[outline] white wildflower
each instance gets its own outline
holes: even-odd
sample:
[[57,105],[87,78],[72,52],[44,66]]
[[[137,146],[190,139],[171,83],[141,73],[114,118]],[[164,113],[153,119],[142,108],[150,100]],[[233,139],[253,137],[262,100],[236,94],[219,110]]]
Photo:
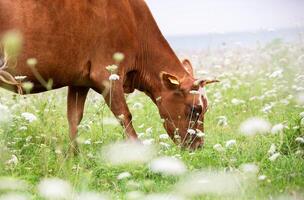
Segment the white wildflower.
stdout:
[[6,124],[10,122],[11,120],[11,115],[10,111],[7,106],[5,106],[1,104],[0,105],[0,114],[1,112],[0,117],[0,125],[2,124]]
[[197,133],[196,135],[198,138],[202,138],[205,137],[205,133],[197,129],[197,131],[196,129]]
[[242,172],[250,174],[257,174],[259,172],[259,168],[256,164],[252,163],[248,163],[241,165],[241,166],[240,168]]
[[298,137],[294,140],[297,142],[301,144],[304,144],[304,138],[302,137]]
[[37,120],[37,118],[34,114],[27,112],[23,113],[20,115],[26,119],[24,120],[26,120],[31,123]]
[[225,146],[227,147],[225,148],[230,148],[236,145],[236,140],[231,140],[227,141]]
[[169,138],[168,134],[162,134],[158,137],[161,139],[168,139]]
[[86,145],[91,145],[91,139],[87,139],[89,140],[86,140],[82,143]]
[[241,124],[240,128],[240,132],[245,135],[248,136],[252,136],[258,134],[265,134],[269,132],[271,128],[271,124],[267,121],[263,119],[257,118],[250,118]]
[[222,152],[226,150],[222,147],[222,145],[221,144],[215,144],[213,147],[213,149],[219,152]]
[[12,154],[11,159],[9,159],[6,163],[6,164],[11,165],[17,166],[15,165],[17,165],[19,161],[16,155],[13,155]]
[[276,153],[276,149],[277,149],[275,144],[272,144],[269,150],[268,149],[268,154],[271,155],[272,155]]
[[271,75],[270,73],[269,78],[282,78],[283,77],[282,73],[283,75],[283,69],[278,69],[280,70],[274,71]]
[[119,63],[123,61],[125,57],[126,56],[122,53],[118,52],[114,54],[113,57],[114,60]]
[[285,127],[283,124],[277,124],[273,126],[271,130],[271,133],[274,134],[279,134],[283,133],[283,131]]
[[0,195],[0,200],[27,200],[31,199],[27,196],[22,194],[14,193],[7,193],[5,194],[1,196]]
[[145,145],[152,145],[153,144],[155,140],[153,139],[145,139],[147,140],[143,140],[142,143]]
[[120,79],[119,75],[115,74],[111,74],[109,77],[109,80],[112,81],[116,81]]
[[184,198],[183,197],[172,194],[150,194],[145,197],[141,199],[145,200],[184,200]]
[[169,149],[171,145],[167,143],[163,142],[158,143],[165,148],[168,149]]
[[263,181],[267,179],[267,176],[263,175],[260,175],[258,178],[259,181]]
[[118,66],[116,65],[110,65],[106,67],[107,70],[112,73],[112,72],[116,72],[118,68]]
[[28,187],[28,185],[23,181],[9,177],[3,177],[1,178],[0,179],[0,191],[7,190],[26,190]]
[[197,132],[193,129],[189,129],[188,128],[187,133],[191,135],[195,135],[196,133]]
[[176,158],[170,157],[162,157],[154,160],[150,163],[150,170],[155,173],[160,173],[166,175],[180,175],[186,172],[187,170],[185,164],[180,160]]
[[126,193],[126,200],[139,200],[144,198],[144,194],[142,192],[138,191],[133,191]]
[[124,172],[122,173],[117,176],[118,181],[119,180],[126,179],[132,176],[129,172]]
[[304,118],[304,112],[301,112],[299,115],[301,119]]
[[216,119],[218,119],[218,126],[227,126],[228,125],[228,121],[226,116],[220,116]]
[[240,100],[240,99],[233,98],[231,101],[232,104],[234,105],[238,105],[245,104],[245,101],[244,100]]
[[240,191],[240,186],[243,185],[241,176],[239,174],[233,173],[214,171],[204,171],[196,173],[190,174],[186,179],[179,182],[176,187],[176,193],[184,195],[188,197],[195,197],[199,195],[209,194],[218,195],[236,194]]
[[63,180],[56,178],[49,178],[47,179],[43,179],[38,185],[38,191],[39,195],[47,199],[68,199],[72,194],[72,189],[71,185],[67,182]]
[[145,132],[146,132],[146,134],[150,135],[154,132],[153,131],[152,127],[148,127],[150,128],[147,128]]
[[296,100],[298,104],[298,105],[303,106],[304,104],[304,93],[300,93],[299,95],[298,93]]
[[281,155],[280,153],[277,153],[273,154],[270,158],[269,156],[269,160],[273,162],[274,161],[278,159]]
[[155,154],[155,148],[151,145],[144,145],[139,143],[133,142],[121,142],[110,145],[109,145],[103,148],[102,155],[104,159],[104,160],[113,165],[121,165],[125,164],[134,163],[138,164],[148,162]]
[[75,200],[106,200],[110,198],[106,197],[107,196],[102,194],[91,192],[83,192],[85,193],[81,193],[76,196]]

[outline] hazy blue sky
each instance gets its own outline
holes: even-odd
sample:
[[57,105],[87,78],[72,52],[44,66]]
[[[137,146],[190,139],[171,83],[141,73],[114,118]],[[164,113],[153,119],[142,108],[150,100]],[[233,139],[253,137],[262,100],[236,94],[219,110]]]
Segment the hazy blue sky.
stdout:
[[162,31],[166,35],[179,35],[196,34],[212,32],[224,32],[247,31],[253,31],[261,29],[275,29],[285,27],[294,27],[300,24],[302,27],[304,24],[304,0],[146,0],[154,15]]

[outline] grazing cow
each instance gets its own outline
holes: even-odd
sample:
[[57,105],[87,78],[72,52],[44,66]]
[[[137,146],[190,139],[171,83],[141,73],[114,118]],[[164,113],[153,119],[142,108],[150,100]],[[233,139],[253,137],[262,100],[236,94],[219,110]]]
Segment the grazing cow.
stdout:
[[[0,0],[0,37],[10,30],[15,30],[22,34],[22,49],[17,59],[12,61],[6,58],[2,48],[0,58],[2,65],[0,73],[0,86],[18,93],[26,92],[22,84],[16,80],[14,76],[26,76],[25,82],[31,82],[34,86],[30,93],[45,92],[48,88],[47,80],[52,80],[52,89],[68,86],[67,114],[69,123],[71,141],[75,141],[78,125],[82,119],[85,101],[90,88],[103,95],[106,102],[115,116],[119,118],[128,138],[132,140],[137,140],[137,135],[132,124],[132,117],[125,100],[124,93],[131,93],[136,89],[141,91],[148,95],[157,106],[165,127],[170,137],[175,141],[181,141],[183,145],[195,149],[203,145],[203,138],[196,135],[197,131],[203,131],[203,120],[207,107],[207,100],[203,93],[204,86],[215,81],[198,80],[193,77],[193,69],[188,59],[181,63],[161,33],[149,9],[143,0],[12,0]],[[114,63],[113,56],[116,52],[122,52],[125,56],[116,72],[119,77],[111,77],[117,79],[112,83],[111,93],[107,92],[110,73],[107,67]],[[38,62],[34,64],[32,59],[31,64],[36,66],[28,67],[29,58],[35,58]],[[8,66],[10,62],[14,62],[14,66]]]

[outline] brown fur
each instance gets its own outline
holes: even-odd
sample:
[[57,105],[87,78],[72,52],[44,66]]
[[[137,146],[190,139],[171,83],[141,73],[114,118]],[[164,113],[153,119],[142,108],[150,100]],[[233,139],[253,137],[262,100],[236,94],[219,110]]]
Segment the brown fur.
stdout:
[[[132,124],[131,115],[124,98],[124,93],[129,93],[137,89],[146,93],[158,106],[162,118],[166,120],[165,127],[170,135],[174,140],[174,132],[177,127],[182,138],[187,137],[186,133],[189,122],[189,113],[184,115],[186,106],[198,101],[188,94],[195,80],[192,74],[189,61],[184,62],[185,66],[180,62],[161,33],[149,9],[143,0],[22,0],[0,0],[0,36],[9,30],[16,29],[22,33],[24,39],[23,50],[18,60],[18,64],[15,69],[7,70],[14,76],[18,75],[27,76],[26,81],[34,82],[33,92],[41,92],[46,90],[26,64],[27,58],[35,58],[39,61],[36,69],[45,80],[52,79],[54,83],[53,88],[69,86],[68,101],[68,116],[71,139],[75,139],[77,131],[77,126],[80,122],[83,114],[83,109],[87,93],[90,88],[102,94],[105,89],[104,83],[108,78],[110,74],[105,67],[114,63],[112,57],[115,52],[123,52],[126,59],[121,63],[118,73],[121,79],[113,84],[112,99],[108,93],[103,96],[116,117],[123,115],[122,123],[129,138],[136,140],[137,136]],[[161,71],[176,77],[180,83],[174,91],[162,83]],[[202,139],[195,139],[194,148],[202,144]],[[6,85],[0,82],[3,88]]]

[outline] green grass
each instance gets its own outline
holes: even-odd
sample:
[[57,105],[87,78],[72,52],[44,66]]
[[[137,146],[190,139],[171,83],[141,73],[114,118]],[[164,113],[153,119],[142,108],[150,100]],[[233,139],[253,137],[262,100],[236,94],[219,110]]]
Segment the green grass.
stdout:
[[[303,128],[296,129],[292,128],[300,125],[300,113],[304,111],[303,106],[298,106],[295,102],[296,91],[292,85],[304,86],[304,79],[297,79],[300,75],[304,75],[304,59],[298,59],[304,52],[303,47],[276,42],[264,48],[251,50],[243,49],[240,54],[232,49],[226,51],[234,53],[231,59],[232,63],[220,69],[212,69],[212,65],[217,64],[211,58],[219,58],[220,54],[212,53],[207,57],[200,55],[201,63],[205,61],[212,71],[220,75],[222,83],[208,87],[209,100],[211,104],[205,122],[206,135],[204,148],[194,153],[182,150],[176,146],[168,139],[160,139],[159,135],[165,133],[156,106],[143,94],[136,93],[128,96],[127,100],[134,119],[134,126],[138,133],[145,133],[142,139],[155,138],[155,145],[164,142],[171,144],[170,148],[160,147],[159,155],[176,156],[178,153],[190,172],[202,169],[238,169],[243,163],[254,163],[260,168],[255,180],[246,190],[244,194],[233,197],[217,197],[205,195],[196,199],[266,199],[283,195],[302,194],[304,186],[304,156],[296,152],[304,149],[304,145],[295,142],[296,137],[304,136]],[[110,193],[113,199],[125,199],[128,192],[136,190],[147,194],[152,193],[163,193],[172,191],[179,178],[163,176],[151,173],[146,165],[136,166],[113,167],[101,161],[100,154],[102,146],[125,139],[122,128],[118,125],[105,124],[103,119],[113,116],[100,96],[92,92],[89,96],[86,106],[84,118],[80,126],[79,135],[80,141],[90,140],[92,144],[80,144],[81,153],[76,157],[66,157],[69,144],[68,129],[66,117],[66,89],[61,90],[23,97],[14,95],[3,90],[0,91],[0,103],[9,107],[13,117],[10,124],[0,128],[0,177],[14,177],[26,181],[30,186],[27,192],[32,195],[33,199],[39,199],[36,186],[43,177],[57,177],[69,181],[77,191],[93,191]],[[284,130],[283,134],[274,135],[270,134],[251,137],[246,137],[239,133],[239,127],[242,121],[254,116],[262,117],[274,124],[283,123],[290,128]],[[236,146],[221,153],[214,150],[213,146],[218,143],[224,145],[229,139],[234,139],[238,142]],[[272,143],[276,145],[281,155],[275,162],[269,161],[268,151]],[[34,113],[39,120],[29,124],[20,115],[24,112]],[[269,74],[279,68],[284,69],[283,77],[269,78]],[[126,171],[130,172],[133,176],[126,180],[117,180],[117,175]],[[16,155],[19,161],[14,167],[5,163],[12,155]],[[217,125],[219,116],[226,116],[228,120],[228,125],[224,127]],[[276,103],[268,114],[261,111],[262,107],[272,102]],[[234,105],[230,102],[234,98],[245,100],[245,104]],[[215,92],[220,92],[223,96],[217,103],[214,96]],[[251,97],[265,95],[262,100],[250,100]],[[132,108],[135,103],[143,104],[143,109]],[[288,105],[282,104],[282,100],[287,98],[291,95]],[[266,175],[267,179],[263,181],[258,180],[258,175]],[[151,136],[144,131],[151,126],[153,130]],[[224,89],[223,84],[230,82],[231,87]],[[272,95],[266,92],[275,89]],[[222,63],[225,58],[221,58],[217,62]],[[27,130],[20,130],[20,127],[27,127]],[[250,73],[250,64],[254,70]]]

